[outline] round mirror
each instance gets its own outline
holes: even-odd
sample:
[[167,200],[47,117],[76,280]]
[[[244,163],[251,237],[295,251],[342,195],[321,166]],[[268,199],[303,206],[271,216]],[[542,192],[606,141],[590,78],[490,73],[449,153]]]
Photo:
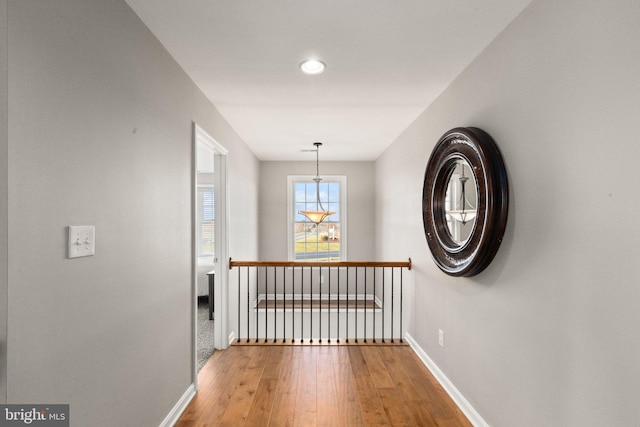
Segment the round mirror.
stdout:
[[475,226],[477,213],[477,184],[472,170],[468,162],[463,157],[453,161],[451,174],[446,187],[445,202],[445,215],[449,234],[454,243],[462,245],[468,241]]
[[493,259],[501,243],[506,226],[508,207],[508,189],[506,169],[498,147],[490,136],[478,128],[455,128],[444,134],[438,142],[431,155],[425,173],[422,206],[425,235],[434,260],[440,269],[452,276],[473,276],[483,271]]

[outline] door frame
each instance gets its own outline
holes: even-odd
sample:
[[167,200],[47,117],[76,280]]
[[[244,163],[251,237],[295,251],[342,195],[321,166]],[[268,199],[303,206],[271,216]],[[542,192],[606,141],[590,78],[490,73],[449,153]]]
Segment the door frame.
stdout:
[[214,228],[215,242],[215,256],[214,265],[215,275],[214,298],[214,349],[224,349],[229,346],[228,333],[228,291],[229,269],[228,221],[229,215],[227,165],[227,158],[228,150],[220,144],[194,121],[193,125],[192,184],[191,188],[192,198],[192,340],[193,364],[193,382],[197,391],[197,303],[198,296],[197,283],[197,153],[198,144],[203,144],[211,149],[214,153],[215,224]]

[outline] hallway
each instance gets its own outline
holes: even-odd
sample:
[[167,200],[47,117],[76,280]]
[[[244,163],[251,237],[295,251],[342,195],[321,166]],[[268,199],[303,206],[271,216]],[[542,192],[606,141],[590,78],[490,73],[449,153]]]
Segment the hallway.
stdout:
[[270,425],[274,426],[345,425],[467,426],[471,425],[408,345],[366,346],[362,345],[308,346],[265,345],[249,346],[235,345],[226,350],[216,352],[199,374],[199,391],[176,424],[176,427],[227,425]]

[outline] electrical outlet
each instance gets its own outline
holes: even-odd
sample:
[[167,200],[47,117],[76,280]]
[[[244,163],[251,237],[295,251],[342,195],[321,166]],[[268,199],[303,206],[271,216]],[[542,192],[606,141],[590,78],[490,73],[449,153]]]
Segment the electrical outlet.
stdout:
[[438,332],[438,342],[441,347],[444,347],[444,334],[443,330],[439,329]]
[[320,275],[320,284],[324,284],[324,275]]

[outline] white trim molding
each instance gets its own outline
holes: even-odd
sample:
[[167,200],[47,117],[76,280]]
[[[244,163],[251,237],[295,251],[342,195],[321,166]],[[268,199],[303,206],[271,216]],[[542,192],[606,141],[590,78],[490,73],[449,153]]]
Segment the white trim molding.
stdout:
[[474,426],[479,427],[490,427],[489,425],[472,406],[462,394],[427,354],[417,343],[410,334],[406,334],[406,340],[417,355],[433,375],[454,402]]
[[195,388],[195,384],[191,384],[169,413],[158,427],[170,427],[174,426],[195,395],[196,393]]

